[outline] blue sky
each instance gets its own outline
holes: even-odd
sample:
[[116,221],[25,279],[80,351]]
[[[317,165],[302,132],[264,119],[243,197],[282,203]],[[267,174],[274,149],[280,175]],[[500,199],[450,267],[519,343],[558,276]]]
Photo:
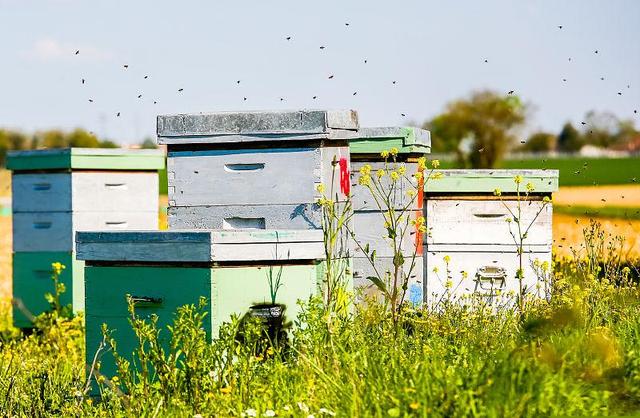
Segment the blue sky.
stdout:
[[587,110],[610,111],[640,126],[640,1],[594,1],[590,0],[502,1],[287,1],[31,0],[0,0],[0,127],[17,128],[29,132],[39,129],[82,127],[122,143],[139,142],[143,136],[155,136],[155,115],[165,113],[235,110],[320,108],[357,108],[362,126],[400,125],[421,122],[443,110],[446,103],[477,89],[488,88],[503,92],[513,90],[533,106],[528,129],[558,130],[567,119],[579,123]]

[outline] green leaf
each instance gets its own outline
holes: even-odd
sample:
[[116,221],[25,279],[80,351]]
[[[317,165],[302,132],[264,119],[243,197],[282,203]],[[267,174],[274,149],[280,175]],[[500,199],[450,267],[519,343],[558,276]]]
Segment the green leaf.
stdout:
[[373,276],[369,276],[365,278],[375,284],[377,288],[386,294],[387,293],[387,289],[385,284],[379,277]]
[[389,408],[387,412],[390,417],[399,417],[400,415],[400,409],[397,407],[393,407],[395,408]]

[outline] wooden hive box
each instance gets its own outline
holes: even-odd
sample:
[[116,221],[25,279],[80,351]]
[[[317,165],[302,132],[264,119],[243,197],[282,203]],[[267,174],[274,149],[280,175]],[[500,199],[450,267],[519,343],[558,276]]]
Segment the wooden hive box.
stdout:
[[[519,293],[519,281],[515,278],[520,265],[517,242],[511,234],[510,227],[517,238],[518,201],[520,204],[520,223],[524,230],[530,226],[528,235],[523,241],[523,283],[526,293],[544,297],[545,284],[540,265],[545,262],[551,265],[552,230],[552,203],[546,201],[558,187],[558,170],[439,170],[443,178],[431,180],[425,185],[425,214],[428,231],[425,252],[425,301],[433,306],[445,298],[456,298],[474,293],[491,302],[500,294],[506,297],[510,292]],[[514,180],[517,175],[523,178],[518,188]],[[527,195],[525,190],[529,182],[534,190]],[[501,197],[494,194],[495,189],[500,189]],[[444,256],[450,259],[448,266]]]
[[[352,175],[353,206],[354,210],[353,225],[355,238],[360,244],[355,246],[353,263],[354,267],[354,286],[365,290],[366,294],[374,294],[376,290],[367,277],[376,275],[376,269],[379,274],[393,271],[393,250],[387,241],[383,214],[366,187],[358,185],[359,169],[367,164],[371,165],[373,174],[378,168],[384,168],[384,159],[380,154],[393,148],[398,149],[397,161],[406,166],[408,179],[418,171],[417,159],[430,152],[430,131],[408,127],[381,127],[379,128],[361,128],[358,132],[358,137],[350,140]],[[422,256],[423,234],[411,229],[403,238],[402,249],[407,260],[404,268],[409,280],[406,299],[414,304],[423,303],[423,260]],[[407,208],[412,217],[422,216],[423,206],[423,196],[419,185],[406,179],[401,179],[395,198],[395,209]],[[376,249],[375,269],[362,250],[368,243],[370,251]],[[409,190],[415,190],[418,194],[413,200],[406,195]],[[416,256],[414,261],[406,256],[413,256],[415,251]]]
[[74,310],[82,310],[84,303],[82,262],[76,260],[74,253],[74,232],[82,230],[158,229],[158,170],[164,167],[164,153],[159,150],[139,150],[68,148],[9,152],[7,166],[12,172],[13,268],[14,325],[22,328],[32,326],[31,317],[50,308],[43,295],[54,290],[51,275],[51,263],[60,262],[66,266],[61,278],[67,289],[61,300],[63,304],[72,303]]
[[321,225],[320,211],[315,203],[318,197],[316,186],[321,183],[344,199],[349,191],[349,163],[348,140],[357,134],[358,120],[356,111],[314,111],[255,112],[230,112],[199,114],[185,114],[158,116],[157,125],[158,142],[168,146],[169,229],[319,229]]
[[[307,300],[318,291],[322,279],[324,250],[321,231],[313,230],[216,231],[196,230],[198,231],[83,232],[77,233],[77,258],[85,262],[86,324],[86,364],[90,364],[102,338],[101,329],[103,322],[113,333],[120,355],[129,356],[136,345],[136,340],[128,320],[127,294],[135,298],[136,315],[146,318],[153,314],[158,315],[158,323],[162,328],[171,323],[177,308],[189,304],[197,305],[200,298],[205,296],[208,302],[205,330],[214,339],[222,323],[230,321],[232,315],[243,316],[252,305],[271,301],[268,276],[273,271],[281,271],[281,287],[277,293],[276,302],[286,305],[286,318],[291,321],[295,320],[299,312],[298,300]],[[109,377],[115,373],[114,361],[108,355],[103,357],[101,372]],[[165,330],[161,335],[165,343],[168,334]]]

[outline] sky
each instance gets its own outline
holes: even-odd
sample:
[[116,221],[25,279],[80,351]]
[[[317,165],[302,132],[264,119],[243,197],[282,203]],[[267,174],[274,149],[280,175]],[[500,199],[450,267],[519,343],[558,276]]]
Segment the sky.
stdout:
[[443,111],[448,102],[468,95],[474,90],[491,89],[504,94],[512,90],[532,107],[527,129],[557,132],[568,119],[578,125],[588,110],[609,111],[623,119],[632,119],[640,128],[640,0],[544,0],[388,1],[366,0],[281,1],[41,0],[0,0],[0,127],[32,131],[53,128],[71,129],[81,127],[123,144],[138,143],[145,137],[155,138],[156,114],[238,110],[295,109],[357,109],[362,126],[394,126],[419,124]]

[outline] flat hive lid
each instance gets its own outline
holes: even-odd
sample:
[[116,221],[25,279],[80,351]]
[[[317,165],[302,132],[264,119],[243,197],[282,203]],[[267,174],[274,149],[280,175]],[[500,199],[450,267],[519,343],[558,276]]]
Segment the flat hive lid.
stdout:
[[350,149],[350,154],[379,154],[383,151],[388,150],[394,147],[398,149],[400,154],[426,154],[430,152],[431,146],[431,139],[429,131],[413,127],[374,127],[372,128],[363,128],[359,129],[357,137],[349,141]]
[[157,170],[165,167],[165,155],[163,150],[142,150],[91,148],[62,148],[60,149],[52,149],[17,151],[9,152],[7,158],[7,168],[14,171],[27,170],[89,169],[106,170]]
[[159,144],[221,144],[237,142],[243,142],[328,139],[348,139],[356,136],[359,127],[357,111],[352,110],[300,110],[294,111],[223,112],[190,114],[161,115],[157,116],[157,132]]
[[319,230],[182,230],[178,231],[144,231],[76,232],[76,255],[78,259],[89,261],[174,262],[244,262],[251,263],[268,261],[319,260],[324,258],[323,233]]
[[559,170],[483,170],[436,170],[442,173],[442,178],[426,180],[424,189],[425,193],[453,193],[462,192],[493,193],[494,189],[499,189],[504,193],[516,193],[515,176],[520,175],[523,179],[520,185],[520,191],[525,192],[527,183],[531,183],[534,187],[533,193],[551,193],[557,191]]

